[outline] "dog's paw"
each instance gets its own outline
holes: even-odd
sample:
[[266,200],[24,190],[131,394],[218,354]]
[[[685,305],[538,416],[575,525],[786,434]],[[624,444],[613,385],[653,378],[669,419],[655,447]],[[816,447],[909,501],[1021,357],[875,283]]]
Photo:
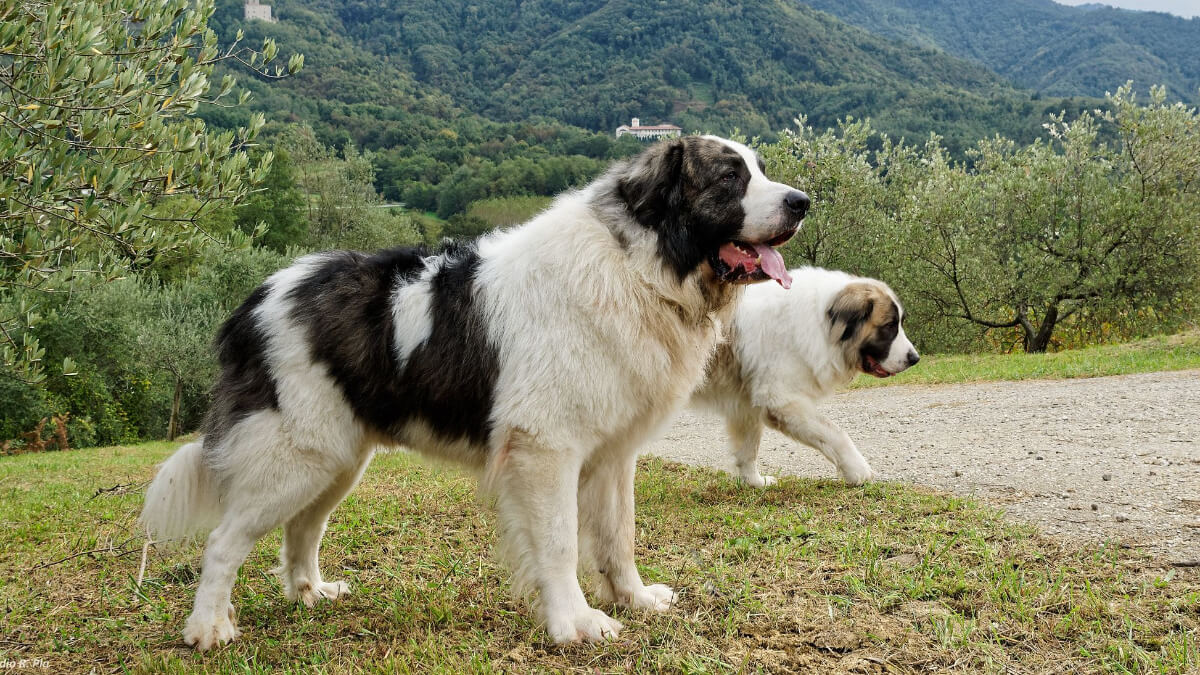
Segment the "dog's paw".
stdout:
[[633,593],[631,607],[638,609],[643,609],[656,612],[666,612],[671,608],[677,599],[677,595],[672,588],[663,584],[656,584],[648,586],[643,586],[640,590]]
[[616,638],[623,625],[602,611],[588,607],[573,615],[552,617],[547,620],[547,631],[551,639],[558,644],[562,644],[582,641],[591,642],[600,642]]
[[762,488],[770,486],[778,482],[775,477],[767,475],[760,475],[757,471],[752,474],[743,474],[740,479],[744,483],[752,487]]
[[840,473],[845,483],[850,486],[859,486],[869,481],[874,480],[877,476],[873,469],[864,461],[860,463],[855,463],[842,467]]
[[337,602],[349,596],[350,592],[348,584],[342,580],[333,582],[320,582],[316,584],[303,584],[298,587],[298,597],[306,606],[310,608],[323,601]]
[[199,616],[194,612],[189,618],[183,632],[183,639],[186,644],[200,651],[204,651],[230,642],[240,637],[240,632],[236,626],[235,612],[233,606],[229,605],[225,613],[208,616]]

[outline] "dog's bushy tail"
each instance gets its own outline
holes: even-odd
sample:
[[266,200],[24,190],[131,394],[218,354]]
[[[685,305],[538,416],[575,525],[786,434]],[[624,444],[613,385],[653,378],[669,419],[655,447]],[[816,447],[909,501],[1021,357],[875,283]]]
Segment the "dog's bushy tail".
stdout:
[[147,528],[153,540],[159,545],[177,544],[189,541],[197,535],[214,527],[220,522],[221,514],[218,485],[202,458],[202,438],[181,447],[159,467],[159,471],[147,489],[140,520]]

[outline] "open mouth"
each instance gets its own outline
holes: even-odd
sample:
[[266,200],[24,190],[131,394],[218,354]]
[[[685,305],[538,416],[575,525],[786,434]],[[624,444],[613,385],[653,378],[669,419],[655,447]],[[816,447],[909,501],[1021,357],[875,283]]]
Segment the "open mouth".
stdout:
[[863,355],[862,369],[865,373],[870,374],[878,378],[886,378],[894,375],[882,367],[880,363],[876,359],[869,355]]
[[752,283],[772,278],[785,289],[790,288],[791,280],[782,256],[775,248],[785,243],[792,236],[793,232],[787,232],[765,243],[752,243],[740,241],[731,241],[722,245],[710,261],[719,278],[730,283]]

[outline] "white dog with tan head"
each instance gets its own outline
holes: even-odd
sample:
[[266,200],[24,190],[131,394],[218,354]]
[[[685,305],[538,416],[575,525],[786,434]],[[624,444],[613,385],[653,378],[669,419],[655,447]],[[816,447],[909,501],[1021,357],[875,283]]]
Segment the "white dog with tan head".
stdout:
[[763,427],[767,425],[819,451],[834,464],[847,484],[859,485],[873,478],[875,474],[846,432],[818,410],[817,405],[862,372],[884,379],[917,363],[919,355],[903,329],[904,310],[894,291],[881,281],[818,268],[791,270],[792,288],[786,291],[774,284],[749,287],[737,309],[726,341],[709,363],[706,383],[693,395],[692,404],[719,412],[725,419],[741,480],[759,488],[776,482],[773,477],[760,475],[757,458]]

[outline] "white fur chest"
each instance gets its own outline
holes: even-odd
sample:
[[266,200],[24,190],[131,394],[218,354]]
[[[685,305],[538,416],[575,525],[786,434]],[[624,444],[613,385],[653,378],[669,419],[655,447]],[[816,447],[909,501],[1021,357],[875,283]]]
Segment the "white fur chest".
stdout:
[[[592,218],[584,203],[573,203],[569,197],[519,231],[480,244],[485,261],[481,268],[480,291],[487,309],[489,336],[499,351],[500,366],[493,413],[494,429],[519,428],[538,435],[545,442],[586,452],[619,439],[646,436],[680,407],[703,377],[705,363],[720,337],[720,319],[666,299],[658,289],[656,273],[630,264],[630,253],[618,246],[609,230]],[[562,237],[561,218],[573,219],[570,237]]]

